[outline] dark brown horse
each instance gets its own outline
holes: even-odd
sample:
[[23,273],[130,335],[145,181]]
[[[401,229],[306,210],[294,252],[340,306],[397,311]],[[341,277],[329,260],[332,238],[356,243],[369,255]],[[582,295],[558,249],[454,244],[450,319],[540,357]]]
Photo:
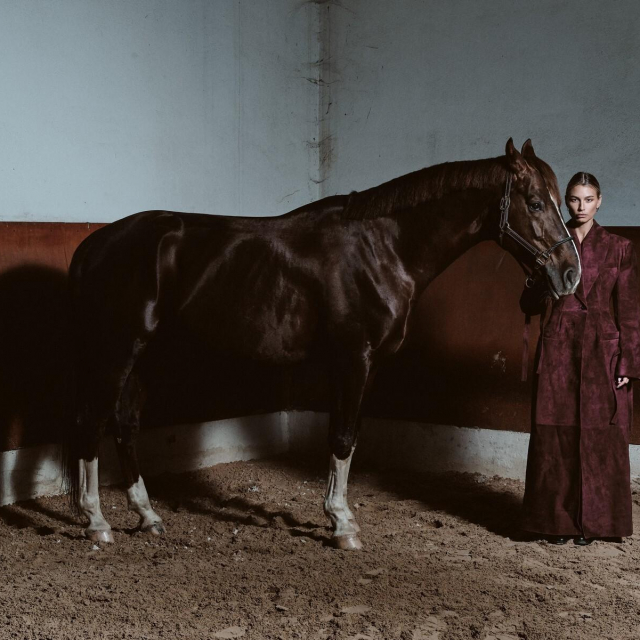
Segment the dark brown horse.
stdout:
[[137,464],[136,445],[142,397],[139,358],[162,329],[178,325],[214,349],[274,363],[292,363],[321,352],[330,357],[333,394],[330,424],[331,471],[323,509],[333,524],[333,543],[341,549],[361,548],[357,523],[346,502],[347,479],[359,425],[361,401],[381,361],[402,346],[412,308],[427,285],[461,254],[482,240],[500,240],[530,274],[535,268],[555,296],[573,293],[581,276],[579,258],[556,205],[560,200],[556,179],[549,166],[537,158],[529,140],[519,153],[509,139],[505,156],[484,160],[448,163],[424,169],[360,193],[326,198],[279,217],[231,217],[158,211],[143,212],[120,220],[91,234],[76,251],[69,271],[77,345],[77,423],[69,441],[77,472],[72,479],[80,511],[90,520],[86,533],[91,540],[112,541],[110,526],[101,514],[98,491],[98,443],[105,430],[114,435],[128,489],[129,506],[140,515],[140,529],[161,535],[164,524],[151,507]]

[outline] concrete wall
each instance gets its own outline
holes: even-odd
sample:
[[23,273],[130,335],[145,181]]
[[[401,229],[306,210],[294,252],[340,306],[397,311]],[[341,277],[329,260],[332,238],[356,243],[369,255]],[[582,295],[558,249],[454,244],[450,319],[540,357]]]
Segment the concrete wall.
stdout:
[[[139,448],[141,468],[144,476],[149,477],[165,472],[177,473],[234,461],[255,459],[285,453],[328,458],[327,436],[328,414],[313,412],[278,412],[270,414],[224,420],[203,424],[178,426],[142,433]],[[434,472],[454,471],[492,475],[524,480],[529,436],[527,434],[387,420],[368,419],[364,422],[354,460],[356,468],[363,464],[373,468]],[[65,489],[62,477],[61,452],[56,445],[43,445],[36,447],[0,453],[0,506],[35,497],[60,494]],[[115,484],[122,480],[114,449],[110,440],[101,448],[100,475],[102,484]],[[630,448],[631,475],[636,481],[640,476],[640,446],[633,444]]]
[[[150,477],[165,472],[175,473],[194,470],[228,462],[261,458],[286,452],[289,448],[289,434],[287,414],[282,412],[251,416],[198,424],[180,425],[141,433],[139,445],[140,463],[143,476]],[[63,477],[61,448],[56,445],[48,444],[17,450],[0,452],[0,506],[36,497],[63,493],[65,489]],[[102,484],[115,484],[123,481],[113,443],[110,438],[105,438],[100,451],[100,479]]]
[[[354,458],[355,466],[362,464],[381,469],[409,470],[419,472],[446,472],[451,471],[481,474],[487,476],[495,475],[524,481],[529,440],[529,434],[403,421],[379,419],[364,419]],[[316,412],[287,412],[288,449],[293,453],[323,452],[327,449],[328,414]],[[640,478],[640,445],[630,445],[631,478]]]
[[109,222],[140,210],[157,208],[239,215],[279,214],[316,198],[317,151],[314,146],[318,101],[312,61],[317,57],[316,6],[291,0],[134,0],[0,0],[0,122],[2,193],[0,200],[0,220]]
[[600,0],[536,0],[528,3],[509,0],[398,0],[394,2],[370,2],[366,0],[345,0],[325,4],[325,49],[331,53],[323,68],[325,161],[323,195],[360,190],[405,173],[439,162],[502,155],[506,140],[512,135],[518,145],[530,136],[538,153],[555,168],[562,190],[576,170],[593,172],[603,185],[604,199],[599,221],[608,225],[637,225],[640,130],[637,125],[637,106],[640,101],[640,11],[635,0],[603,4]]

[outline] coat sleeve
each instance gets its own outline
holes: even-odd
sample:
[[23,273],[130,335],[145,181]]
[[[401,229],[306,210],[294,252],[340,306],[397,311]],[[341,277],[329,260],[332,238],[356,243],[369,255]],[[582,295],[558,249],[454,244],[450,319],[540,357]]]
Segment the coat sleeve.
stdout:
[[538,282],[532,287],[525,287],[520,298],[520,307],[523,313],[533,316],[541,314],[545,311],[547,304],[551,297],[545,282]]
[[633,246],[630,241],[625,247],[624,253],[620,265],[620,271],[613,292],[614,309],[620,334],[620,346],[621,352],[616,371],[616,376],[640,379],[640,306],[639,299],[637,258]]

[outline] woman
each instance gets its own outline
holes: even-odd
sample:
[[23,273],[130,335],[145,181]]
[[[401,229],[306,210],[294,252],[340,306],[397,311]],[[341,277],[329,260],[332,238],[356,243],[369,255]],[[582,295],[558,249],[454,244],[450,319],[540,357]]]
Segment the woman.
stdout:
[[531,315],[542,313],[541,336],[536,357],[533,416],[524,497],[524,529],[547,537],[552,542],[564,544],[573,536],[575,544],[588,544],[595,538],[623,538],[632,534],[630,478],[628,443],[632,419],[632,380],[640,377],[640,314],[636,256],[631,241],[608,232],[593,219],[602,203],[600,187],[594,175],[580,172],[573,176],[567,187],[565,201],[571,215],[568,225],[581,259],[582,277],[575,294],[553,301],[542,282],[524,291],[520,303],[523,311]]

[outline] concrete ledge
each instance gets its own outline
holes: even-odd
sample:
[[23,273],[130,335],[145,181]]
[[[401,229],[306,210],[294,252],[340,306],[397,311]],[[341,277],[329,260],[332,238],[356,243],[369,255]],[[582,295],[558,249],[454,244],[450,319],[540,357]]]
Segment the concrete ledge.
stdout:
[[[206,468],[221,463],[262,458],[286,452],[289,448],[286,412],[271,413],[197,424],[174,426],[142,432],[138,451],[141,473],[150,477],[168,471],[176,473]],[[100,472],[101,484],[114,484],[122,481],[114,443],[110,439],[104,441],[100,456],[101,463]]]
[[415,423],[402,423],[385,420],[369,420],[365,426],[371,432],[366,441],[366,452],[380,467],[409,469],[413,471],[453,471],[479,473],[489,476],[495,475],[516,479],[524,479],[525,473],[529,435],[522,433]]
[[[143,432],[140,437],[139,456],[142,474],[149,477],[166,471],[181,472],[212,466],[219,463],[268,457],[287,451],[289,446],[286,414],[281,412],[198,424],[176,426]],[[0,506],[41,496],[61,494],[63,489],[61,448],[55,444],[0,453]],[[114,484],[122,481],[114,445],[111,439],[105,439],[100,454],[100,478],[102,484]]]
[[[450,471],[477,473],[489,476],[495,475],[524,481],[529,439],[529,434],[513,432],[378,419],[365,419],[355,456],[379,468],[437,472]],[[326,447],[328,420],[328,414],[308,412],[289,412],[288,417],[291,450]],[[630,445],[631,477],[640,477],[640,445]]]
[[[328,414],[312,412],[279,412],[268,414],[146,431],[141,434],[139,454],[143,476],[153,476],[166,471],[180,472],[209,467],[219,463],[268,457],[289,451],[308,452],[328,451],[327,442]],[[367,419],[364,424],[355,457],[379,468],[421,471],[457,471],[524,480],[529,435],[520,433],[376,419]],[[0,453],[0,505],[46,495],[55,495],[63,492],[60,447],[52,445]],[[101,456],[101,484],[113,484],[122,481],[112,440],[105,440]],[[631,477],[640,477],[640,445],[630,445]]]
[[60,447],[56,445],[43,445],[37,447],[4,452],[0,452],[0,506],[35,497],[49,495],[57,495],[62,493],[62,464]]

